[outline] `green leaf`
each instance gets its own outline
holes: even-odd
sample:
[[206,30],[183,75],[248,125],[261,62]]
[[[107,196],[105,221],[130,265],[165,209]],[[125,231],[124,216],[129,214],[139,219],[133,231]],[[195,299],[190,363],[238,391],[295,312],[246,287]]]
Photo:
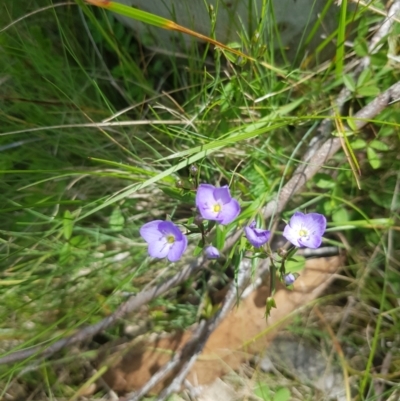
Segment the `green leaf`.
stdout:
[[113,231],[121,231],[124,227],[125,219],[120,209],[121,208],[115,208],[112,212],[111,216],[109,221],[110,227]]
[[27,280],[13,280],[9,279],[11,280],[0,280],[0,286],[9,286],[18,285],[22,283]]
[[324,202],[323,201],[322,208],[325,215],[331,215],[335,206],[334,202],[332,200],[328,200]]
[[370,190],[369,195],[373,202],[377,204],[377,205],[385,208],[389,211],[391,209],[393,197],[392,194],[371,191]]
[[379,52],[370,55],[371,65],[375,67],[384,67],[387,63],[387,55],[381,52]]
[[380,94],[381,93],[380,89],[376,86],[371,85],[369,86],[364,86],[360,88],[357,89],[357,94],[361,96],[367,96],[365,97],[372,96],[376,96]]
[[340,3],[340,10],[339,21],[337,30],[336,53],[336,64],[335,62],[336,77],[340,77],[343,73],[345,53],[345,46],[347,25],[346,21],[348,12],[347,7],[347,0],[342,0]]
[[333,212],[332,217],[332,221],[336,223],[340,223],[343,224],[349,221],[349,217],[347,209],[343,207],[340,208]]
[[70,243],[65,243],[61,249],[59,253],[59,263],[62,265],[67,263],[70,259],[72,255],[71,252],[71,248],[69,244]]
[[394,127],[392,126],[382,126],[379,132],[379,136],[381,137],[385,137],[393,135],[394,131]]
[[369,146],[377,150],[382,151],[387,151],[389,150],[389,146],[385,143],[376,139],[369,143]]
[[357,87],[361,87],[365,85],[371,78],[371,71],[367,68],[362,71],[357,81]]
[[316,186],[322,189],[328,189],[333,188],[336,184],[335,180],[329,175],[324,173],[319,173],[315,175]]
[[353,150],[365,149],[367,146],[367,142],[362,139],[358,138],[351,142],[351,146]]
[[63,220],[63,230],[64,238],[68,241],[71,237],[73,231],[74,221],[73,217],[70,211],[68,210],[67,209],[64,213]]
[[71,246],[78,248],[84,249],[90,245],[90,241],[88,237],[84,235],[79,235],[72,237],[69,242]]
[[201,239],[195,248],[194,253],[193,251],[193,256],[198,256],[203,250],[203,244]]
[[350,135],[355,133],[354,132],[358,131],[357,126],[357,121],[356,121],[351,117],[350,116],[346,118],[348,119],[346,120],[349,127],[353,132],[351,133],[347,133],[347,136],[352,136]]
[[374,149],[370,147],[368,147],[367,150],[367,156],[370,164],[373,169],[378,169],[381,165],[381,161],[378,156]]
[[287,273],[288,272],[289,272],[293,273],[302,271],[304,269],[306,260],[303,256],[296,256],[296,257],[287,261],[285,265]]
[[290,400],[291,396],[291,394],[288,388],[282,388],[278,390],[277,390],[274,396],[273,401],[286,401]]
[[219,225],[218,225],[216,229],[216,247],[219,249],[223,249],[225,242],[226,234],[226,230],[223,226]]
[[356,88],[356,84],[353,77],[352,76],[348,74],[344,74],[343,77],[343,81],[346,87],[352,92],[354,92]]
[[254,390],[254,395],[255,395],[265,401],[269,401],[271,400],[270,395],[270,390],[267,384],[263,383],[260,383]]
[[354,42],[354,50],[357,56],[361,58],[364,57],[368,55],[368,48],[367,41],[363,38],[356,38]]

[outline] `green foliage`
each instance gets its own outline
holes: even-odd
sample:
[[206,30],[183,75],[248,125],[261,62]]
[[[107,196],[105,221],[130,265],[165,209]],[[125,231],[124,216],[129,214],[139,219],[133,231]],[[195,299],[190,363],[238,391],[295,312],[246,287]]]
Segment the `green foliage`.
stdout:
[[254,390],[254,395],[257,395],[256,396],[264,401],[287,401],[291,399],[291,394],[289,389],[285,388],[281,388],[277,390],[276,390],[274,394],[271,394],[271,390],[267,384],[263,383],[264,384],[259,384]]

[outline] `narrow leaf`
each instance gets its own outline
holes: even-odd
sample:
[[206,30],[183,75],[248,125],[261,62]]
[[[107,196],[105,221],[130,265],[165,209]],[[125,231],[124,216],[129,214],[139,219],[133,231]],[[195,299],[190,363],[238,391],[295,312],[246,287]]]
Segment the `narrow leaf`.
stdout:
[[115,208],[112,212],[111,216],[109,221],[110,227],[113,231],[121,231],[124,227],[125,219],[120,209],[121,208]]
[[71,237],[73,231],[74,221],[73,217],[70,211],[68,210],[67,209],[64,213],[63,220],[63,230],[64,238],[68,241]]

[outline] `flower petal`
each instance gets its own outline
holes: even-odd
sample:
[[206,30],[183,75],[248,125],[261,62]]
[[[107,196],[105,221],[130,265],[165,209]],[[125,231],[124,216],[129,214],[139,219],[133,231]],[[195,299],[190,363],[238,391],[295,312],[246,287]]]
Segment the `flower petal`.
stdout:
[[290,219],[289,224],[291,228],[295,229],[299,228],[299,229],[304,225],[305,221],[305,215],[301,212],[295,212],[291,218]]
[[159,240],[159,239],[163,237],[163,235],[159,228],[159,224],[164,223],[162,220],[155,220],[150,222],[143,225],[139,230],[140,234],[146,242],[151,243],[152,243]]
[[168,256],[167,256],[169,261],[174,262],[178,261],[182,256],[187,247],[187,243],[188,243],[187,237],[183,234],[181,232],[181,239],[173,243],[169,251]]
[[269,230],[258,229],[254,228],[253,229],[251,225],[247,227],[245,227],[245,234],[249,242],[255,247],[260,247],[266,243],[269,239],[271,234]]
[[286,225],[283,232],[283,236],[296,247],[300,247],[302,246],[299,242],[299,228],[291,228],[290,223]]
[[311,235],[307,238],[308,237],[300,237],[298,240],[299,243],[301,247],[305,247],[314,249],[319,247],[321,244],[322,240],[322,236],[318,235]]
[[201,206],[201,204],[208,203],[213,204],[215,203],[214,190],[216,189],[213,185],[207,184],[200,184],[198,187],[196,195],[196,206]]
[[230,223],[231,222],[236,219],[236,218],[240,213],[241,209],[239,203],[236,199],[232,198],[230,202],[226,204],[224,204],[221,211],[219,212],[217,221],[221,224],[225,225]]
[[229,187],[226,185],[220,188],[215,188],[213,192],[213,193],[215,200],[222,202],[222,204],[226,204],[230,202],[232,198],[230,194]]
[[161,233],[165,236],[169,235],[173,235],[175,239],[175,241],[179,241],[182,239],[183,235],[179,228],[173,223],[169,221],[162,221],[159,225],[159,229]]
[[159,240],[152,242],[150,242],[148,248],[148,252],[151,257],[158,258],[165,258],[169,253],[174,243],[169,243],[166,238],[166,237],[162,236]]
[[205,219],[216,220],[218,213],[214,211],[214,205],[217,203],[214,197],[214,193],[215,187],[209,184],[200,184],[197,190],[196,197],[196,205],[201,215]]
[[304,224],[307,229],[314,235],[322,236],[326,230],[326,226],[327,222],[325,217],[321,214],[315,213],[310,213],[304,216]]
[[256,222],[254,219],[249,225],[248,227],[252,228],[252,229],[256,228]]

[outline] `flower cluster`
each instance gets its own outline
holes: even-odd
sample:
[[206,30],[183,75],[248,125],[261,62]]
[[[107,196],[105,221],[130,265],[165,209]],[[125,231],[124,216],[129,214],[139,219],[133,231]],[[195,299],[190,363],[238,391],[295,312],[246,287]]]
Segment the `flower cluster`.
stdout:
[[[238,201],[232,197],[228,186],[223,186],[219,188],[209,184],[200,184],[197,189],[195,202],[199,215],[195,220],[201,231],[205,257],[209,259],[217,259],[221,256],[219,250],[211,244],[206,245],[203,223],[204,220],[210,220],[222,225],[226,225],[232,222],[239,216],[241,209]],[[172,221],[155,220],[143,225],[140,230],[140,234],[148,244],[148,252],[151,257],[158,258],[166,258],[171,262],[176,262],[181,258],[187,247],[188,241],[186,236]],[[326,227],[326,219],[323,215],[316,213],[305,214],[296,211],[284,229],[283,236],[297,248],[307,247],[312,248],[318,248],[321,244]],[[271,231],[256,227],[256,222],[252,221],[244,230],[245,235],[250,244],[255,248],[261,248],[268,242],[271,236]],[[288,286],[294,283],[296,276],[291,273],[283,273],[282,279]]]
[[[148,252],[151,257],[158,258],[166,258],[171,262],[176,262],[181,258],[187,247],[187,238],[174,223],[168,221],[156,220],[145,224],[141,227],[140,234],[148,244]],[[219,188],[209,184],[200,184],[197,190],[195,203],[202,219],[215,221],[220,224],[226,225],[234,221],[241,211],[239,203],[237,200],[231,197],[228,186],[224,186]],[[219,258],[220,254],[217,248],[211,245],[204,247],[204,253],[208,259],[215,259]]]

